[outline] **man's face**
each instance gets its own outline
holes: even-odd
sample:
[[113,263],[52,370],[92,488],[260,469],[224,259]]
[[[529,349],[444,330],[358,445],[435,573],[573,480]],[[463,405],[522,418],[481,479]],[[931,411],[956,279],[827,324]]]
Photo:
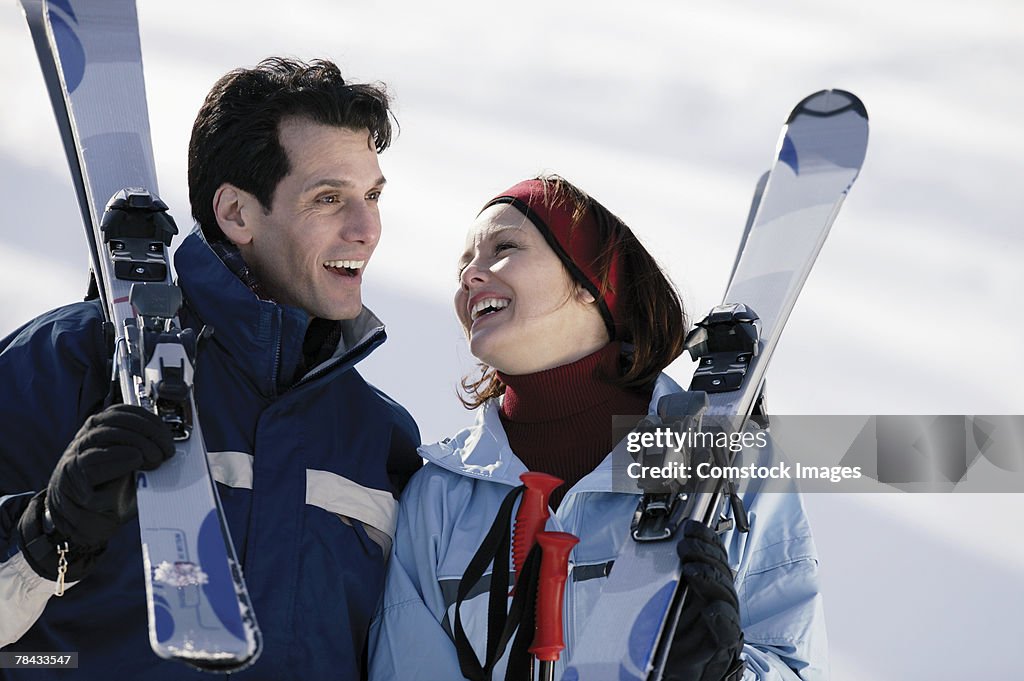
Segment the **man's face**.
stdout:
[[362,273],[379,240],[381,229],[378,201],[385,182],[367,129],[355,130],[319,124],[304,118],[283,119],[279,126],[279,139],[288,157],[291,170],[276,187],[269,214],[255,201],[248,201],[242,211],[242,218],[252,238],[248,243],[239,244],[242,255],[261,283],[277,302],[301,308],[312,316],[333,320],[352,319],[362,311],[361,290]]

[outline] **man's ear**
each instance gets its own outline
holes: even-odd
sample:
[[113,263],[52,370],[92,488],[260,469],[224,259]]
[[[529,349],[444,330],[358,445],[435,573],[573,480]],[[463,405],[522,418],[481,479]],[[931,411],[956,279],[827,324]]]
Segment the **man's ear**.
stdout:
[[217,190],[213,199],[213,209],[219,227],[231,242],[237,246],[241,246],[252,242],[253,236],[243,217],[243,207],[255,200],[253,196],[229,183],[224,183]]

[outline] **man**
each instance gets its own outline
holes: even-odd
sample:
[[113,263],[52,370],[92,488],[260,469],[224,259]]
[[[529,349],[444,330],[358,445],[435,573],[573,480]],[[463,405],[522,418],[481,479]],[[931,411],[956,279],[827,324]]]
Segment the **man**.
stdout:
[[[195,392],[212,470],[263,635],[263,654],[243,678],[279,679],[360,678],[367,627],[382,589],[384,567],[394,529],[395,493],[419,465],[417,427],[404,409],[365,382],[352,367],[385,339],[383,325],[361,304],[361,281],[382,232],[377,203],[385,183],[376,158],[392,139],[387,95],[374,85],[346,84],[334,63],[273,59],[227,74],[214,86],[197,116],[189,149],[189,194],[199,228],[180,245],[174,261],[185,300],[182,325],[215,330],[197,350]],[[80,652],[80,674],[104,679],[116,670],[127,678],[178,679],[196,674],[180,663],[161,660],[149,649],[138,525],[135,514],[134,471],[157,467],[174,452],[168,431],[156,417],[137,407],[109,406],[108,346],[97,301],[88,301],[49,312],[0,342],[0,641],[5,651]],[[60,545],[69,544],[66,595],[53,599]],[[46,671],[32,670],[25,678],[46,679]],[[0,670],[2,678],[20,678],[14,670]]]

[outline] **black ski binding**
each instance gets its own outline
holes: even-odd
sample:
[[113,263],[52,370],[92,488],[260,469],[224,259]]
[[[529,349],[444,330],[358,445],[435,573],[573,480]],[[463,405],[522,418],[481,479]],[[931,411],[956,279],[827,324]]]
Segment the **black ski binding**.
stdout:
[[161,417],[170,428],[176,440],[188,440],[194,424],[190,395],[196,348],[195,332],[176,328],[175,319],[182,304],[182,293],[178,287],[169,283],[164,251],[178,230],[164,203],[145,189],[127,188],[116,193],[109,201],[101,221],[105,241],[114,265],[114,277],[133,282],[127,299],[135,314],[134,318],[125,320],[125,343],[123,350],[127,355],[127,366],[132,374],[140,403]]
[[691,382],[690,390],[699,390],[711,393],[727,392],[737,390],[741,387],[751,360],[759,353],[760,321],[756,313],[746,305],[739,303],[727,303],[715,307],[687,336],[685,347],[693,359],[699,362]]
[[164,248],[169,246],[178,229],[173,220],[167,212],[168,208],[160,199],[141,188],[125,188],[114,194],[108,203],[101,221],[101,229],[113,263],[116,278],[129,281],[152,282],[165,282],[168,274],[164,256]]
[[[631,524],[631,535],[636,542],[661,541],[672,537],[685,516],[684,512],[693,487],[678,477],[670,478],[653,478],[641,477],[637,483],[644,492],[639,502]],[[708,406],[707,393],[699,391],[684,391],[662,397],[658,405],[658,418],[649,417],[639,424],[638,429],[668,427],[678,432],[697,431],[701,429],[703,416]],[[649,447],[637,454],[636,461],[646,468],[661,468],[675,464],[677,470],[684,470],[693,465],[692,452],[688,447],[677,451],[668,447]]]

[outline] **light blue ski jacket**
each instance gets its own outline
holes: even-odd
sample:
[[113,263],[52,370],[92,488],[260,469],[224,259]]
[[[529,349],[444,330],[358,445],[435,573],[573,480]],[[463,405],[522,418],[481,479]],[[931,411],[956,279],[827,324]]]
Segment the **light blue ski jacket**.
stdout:
[[[498,415],[499,404],[493,400],[478,409],[476,423],[448,440],[419,448],[428,464],[414,476],[401,498],[395,542],[389,565],[383,604],[371,627],[371,681],[462,679],[453,638],[454,608],[458,583],[496,516],[501,502],[527,469],[511,450]],[[747,668],[744,679],[818,681],[827,678],[827,645],[815,547],[799,493],[747,493],[743,497],[751,525],[749,533],[730,531],[723,538],[736,579]],[[637,502],[636,495],[611,491],[611,455],[568,492],[546,529],[569,532],[581,538],[571,555],[564,610],[565,649],[555,675],[559,678],[598,597],[610,566],[627,534]],[[463,625],[479,659],[485,658],[489,572],[461,607]],[[664,374],[658,379],[651,404],[652,414],[661,396],[681,389]],[[504,679],[505,658],[497,665],[493,679]],[[609,626],[628,632],[630,623],[611,621]]]

